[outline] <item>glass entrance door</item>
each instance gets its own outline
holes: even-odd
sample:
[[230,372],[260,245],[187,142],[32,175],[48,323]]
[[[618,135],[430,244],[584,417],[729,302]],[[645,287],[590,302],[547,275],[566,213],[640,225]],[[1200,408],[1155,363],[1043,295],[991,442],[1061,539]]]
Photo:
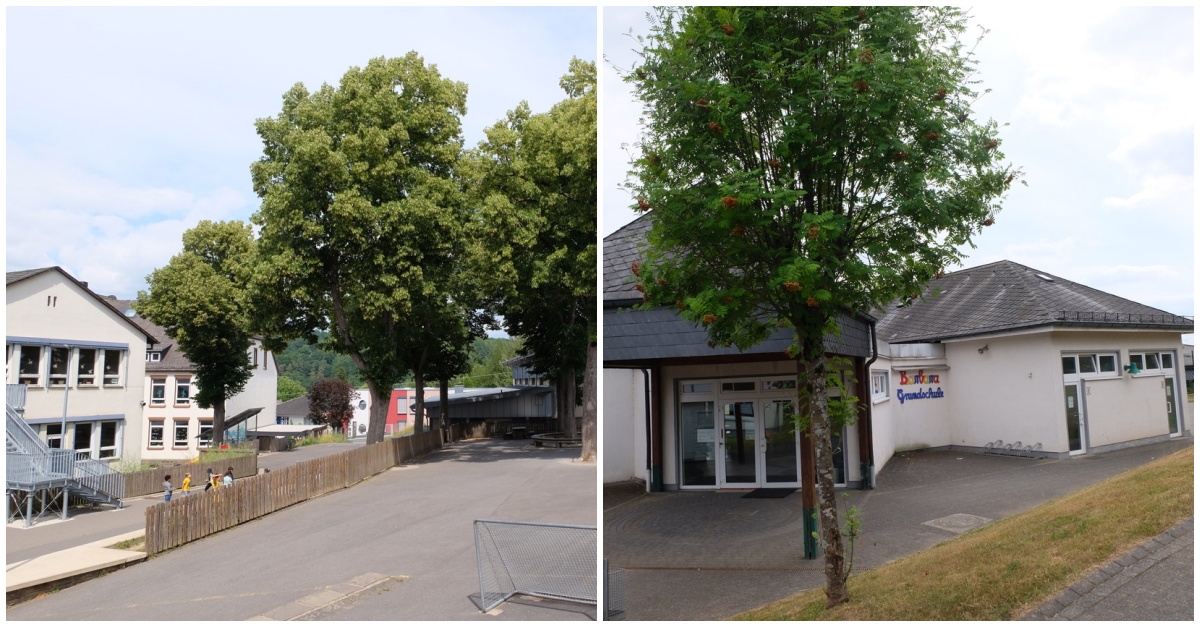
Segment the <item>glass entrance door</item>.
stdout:
[[683,402],[680,407],[681,423],[682,486],[717,486],[717,440],[714,422],[714,404],[711,400],[700,402]]
[[759,425],[755,415],[755,403],[750,401],[723,402],[722,432],[723,463],[722,483],[728,487],[755,486],[759,485],[758,468],[758,445],[760,438],[758,433]]
[[781,487],[792,487],[798,485],[798,439],[793,417],[794,411],[794,402],[789,400],[764,401],[763,432],[762,437],[763,443],[761,447],[762,457],[761,463],[764,470],[763,485]]

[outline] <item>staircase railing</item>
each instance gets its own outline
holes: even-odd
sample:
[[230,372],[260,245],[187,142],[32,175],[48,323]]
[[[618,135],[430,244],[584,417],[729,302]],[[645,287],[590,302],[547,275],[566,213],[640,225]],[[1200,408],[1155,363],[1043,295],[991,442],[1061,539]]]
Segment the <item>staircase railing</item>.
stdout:
[[80,485],[91,489],[119,500],[123,499],[125,494],[125,475],[115,471],[106,463],[85,458],[75,460],[74,471],[74,478]]
[[6,437],[11,449],[14,445],[23,453],[34,453],[45,452],[49,450],[29,424],[19,415],[12,405],[6,403]]

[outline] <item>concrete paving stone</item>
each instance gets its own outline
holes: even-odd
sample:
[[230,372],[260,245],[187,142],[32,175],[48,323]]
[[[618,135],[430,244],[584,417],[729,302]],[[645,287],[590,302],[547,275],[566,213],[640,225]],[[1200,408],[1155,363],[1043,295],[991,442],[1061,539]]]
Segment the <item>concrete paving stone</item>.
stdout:
[[1109,575],[1101,570],[1090,572],[1086,577],[1094,586],[1099,585],[1105,582],[1109,579]]
[[1077,581],[1068,587],[1081,596],[1086,595],[1094,586],[1093,582],[1090,581],[1085,578]]
[[1077,602],[1066,608],[1058,614],[1058,617],[1068,620],[1076,618],[1083,613],[1085,608]]
[[277,608],[271,609],[261,615],[270,620],[287,621],[312,610],[313,607],[295,602]]
[[1102,571],[1111,577],[1118,575],[1121,571],[1125,570],[1123,566],[1116,562],[1110,562],[1101,568],[1101,572]]
[[388,576],[378,573],[371,572],[360,575],[352,579],[348,582],[352,585],[363,588],[388,578]]
[[1130,553],[1133,557],[1139,560],[1149,555],[1149,551],[1142,546],[1138,546],[1133,549]]
[[334,591],[343,596],[355,593],[361,591],[363,587],[347,583],[340,584],[335,584],[327,587],[328,589]]
[[316,593],[297,600],[298,603],[314,608],[322,606],[340,599],[346,595],[331,590],[323,590]]
[[1069,588],[1068,588],[1055,600],[1064,607],[1068,606],[1075,601],[1080,598],[1080,594]]

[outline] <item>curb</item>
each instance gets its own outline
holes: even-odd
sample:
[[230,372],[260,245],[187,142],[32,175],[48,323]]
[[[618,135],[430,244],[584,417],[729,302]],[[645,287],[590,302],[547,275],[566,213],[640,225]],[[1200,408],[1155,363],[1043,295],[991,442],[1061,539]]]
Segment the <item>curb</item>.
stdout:
[[1022,616],[1017,620],[1072,620],[1145,571],[1153,567],[1191,542],[1189,536],[1194,530],[1194,518],[1189,518],[1135,547],[1108,563],[1080,578],[1054,597]]
[[145,560],[147,556],[145,552],[106,548],[116,543],[146,535],[144,530],[138,530],[95,542],[6,565],[6,605],[10,606],[24,601],[48,591],[68,587]]

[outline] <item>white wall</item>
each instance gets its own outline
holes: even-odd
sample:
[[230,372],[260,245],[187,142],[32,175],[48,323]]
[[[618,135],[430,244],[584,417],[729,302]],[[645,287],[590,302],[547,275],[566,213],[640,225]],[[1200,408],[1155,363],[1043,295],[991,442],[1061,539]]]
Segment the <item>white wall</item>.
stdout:
[[620,369],[603,369],[603,418],[601,422],[603,437],[601,452],[603,463],[603,482],[610,483],[630,480],[637,478],[647,482],[645,430],[646,426],[644,376],[640,370]]
[[[143,434],[140,402],[144,395],[146,337],[118,313],[106,307],[90,294],[53,269],[6,287],[6,336],[11,337],[42,338],[72,342],[99,342],[129,345],[121,367],[121,380],[118,386],[103,385],[80,387],[76,385],[78,358],[73,350],[69,372],[70,388],[67,403],[67,416],[120,415],[126,419],[120,426],[123,453],[138,451]],[[27,419],[63,416],[64,391],[62,387],[32,387],[28,388],[25,415]],[[17,384],[19,357],[14,351],[8,362],[8,382]],[[102,383],[102,361],[97,368],[97,382]]]

